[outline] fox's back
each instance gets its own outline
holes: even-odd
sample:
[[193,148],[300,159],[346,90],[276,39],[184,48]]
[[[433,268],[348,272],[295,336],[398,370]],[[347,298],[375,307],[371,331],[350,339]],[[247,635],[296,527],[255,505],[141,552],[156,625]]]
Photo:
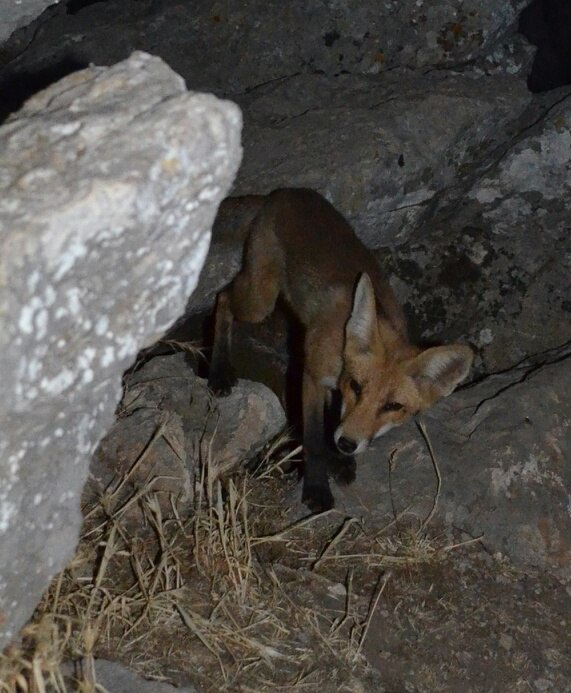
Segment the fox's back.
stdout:
[[383,277],[379,266],[373,254],[359,239],[348,222],[324,197],[311,189],[278,189],[267,197],[264,214],[271,225],[283,255],[283,280],[282,293],[293,309],[306,324],[328,310],[334,301],[339,304],[339,309],[348,317],[354,288],[359,276],[366,271],[373,284],[380,312],[384,313],[399,331],[404,328],[404,318],[392,291]]
[[323,197],[315,191],[306,189],[279,189],[268,195],[267,203],[274,212],[274,231],[283,248],[288,270],[312,277],[317,285],[329,286],[336,283],[348,283],[352,285],[360,272],[366,271],[371,274],[380,273],[377,263],[371,253],[358,238],[345,218]]

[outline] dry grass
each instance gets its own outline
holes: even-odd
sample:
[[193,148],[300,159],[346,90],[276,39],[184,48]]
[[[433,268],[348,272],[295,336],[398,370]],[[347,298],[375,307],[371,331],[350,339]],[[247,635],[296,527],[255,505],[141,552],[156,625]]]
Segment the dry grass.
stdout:
[[72,632],[71,622],[68,618],[55,619],[48,616],[43,617],[25,627],[22,632],[22,645],[10,647],[0,655],[0,692],[5,693],[16,691],[42,691],[46,690],[65,691],[66,689],[60,667],[61,662]]
[[[246,473],[224,482],[210,474],[211,466],[205,463],[196,484],[194,516],[181,518],[173,496],[168,517],[153,488],[154,478],[125,498],[131,469],[84,511],[85,522],[76,557],[51,584],[27,630],[21,647],[6,653],[0,660],[0,691],[98,691],[96,655],[120,660],[147,676],[161,678],[169,670],[211,691],[293,691],[320,690],[324,670],[331,685],[340,691],[362,691],[361,680],[369,674],[362,653],[375,611],[395,572],[438,559],[450,547],[438,548],[417,529],[409,528],[394,534],[394,521],[380,532],[371,533],[355,518],[343,518],[332,511],[287,525],[284,499],[284,466],[301,451],[279,441],[269,449],[256,479]],[[82,674],[70,688],[59,668],[64,657],[80,661]],[[135,530],[129,522],[127,509],[136,503],[143,516],[143,524]],[[166,432],[159,427],[146,448],[150,447]],[[326,598],[335,592],[333,603]]]

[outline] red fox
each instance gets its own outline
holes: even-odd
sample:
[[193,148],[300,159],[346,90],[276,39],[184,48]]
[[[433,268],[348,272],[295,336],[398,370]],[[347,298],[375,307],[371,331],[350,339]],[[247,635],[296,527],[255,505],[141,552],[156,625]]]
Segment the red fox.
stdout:
[[[209,386],[218,395],[227,395],[236,381],[230,358],[233,319],[259,323],[273,312],[279,296],[304,327],[303,378],[302,392],[304,463],[303,501],[315,512],[331,508],[335,504],[328,482],[328,461],[338,462],[342,455],[351,466],[352,456],[365,451],[373,440],[450,393],[468,374],[473,358],[471,348],[458,344],[419,349],[408,340],[404,315],[373,254],[357,237],[345,218],[319,193],[307,189],[279,189],[267,195],[229,199],[236,210],[242,202],[248,208],[242,269],[229,286],[218,294],[215,314],[214,339],[209,378]],[[340,417],[331,441],[327,441],[325,415],[331,405],[333,391],[341,397]]]

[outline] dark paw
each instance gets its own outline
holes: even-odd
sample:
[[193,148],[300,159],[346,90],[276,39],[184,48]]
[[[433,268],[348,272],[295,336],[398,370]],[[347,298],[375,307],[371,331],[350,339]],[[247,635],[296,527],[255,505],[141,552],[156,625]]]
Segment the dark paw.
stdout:
[[211,370],[208,381],[208,386],[215,395],[223,397],[229,395],[232,389],[237,384],[237,378],[233,368],[229,366],[222,369]]
[[356,477],[356,463],[354,458],[347,456],[334,456],[330,458],[328,466],[331,475],[339,485],[349,485],[355,481]]
[[321,513],[334,507],[334,499],[330,489],[326,486],[310,485],[312,486],[304,486],[302,500],[308,507],[312,513]]

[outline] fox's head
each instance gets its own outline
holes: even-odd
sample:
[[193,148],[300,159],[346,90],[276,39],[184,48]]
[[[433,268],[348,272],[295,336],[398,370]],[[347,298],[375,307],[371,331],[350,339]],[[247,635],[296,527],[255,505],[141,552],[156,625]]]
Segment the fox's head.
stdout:
[[373,287],[368,274],[362,274],[356,286],[351,313],[346,325],[342,370],[338,384],[342,397],[341,421],[334,434],[335,443],[340,452],[349,455],[363,452],[373,440],[394,427],[403,423],[412,415],[431,406],[435,401],[450,394],[469,372],[473,357],[471,349],[463,344],[434,347],[421,351],[411,348],[402,349],[402,338],[379,324]]

